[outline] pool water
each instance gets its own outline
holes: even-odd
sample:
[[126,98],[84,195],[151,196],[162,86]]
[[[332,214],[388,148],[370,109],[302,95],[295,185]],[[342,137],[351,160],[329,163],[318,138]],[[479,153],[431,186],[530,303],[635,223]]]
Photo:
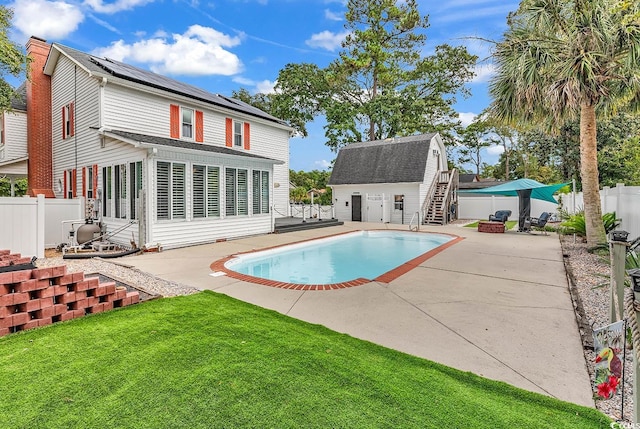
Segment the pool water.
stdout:
[[396,231],[357,231],[357,232],[300,243],[238,256],[228,261],[224,264],[227,269],[246,275],[283,282],[299,284],[330,284],[350,281],[359,278],[373,279],[417,257],[454,239],[452,236],[436,234]]

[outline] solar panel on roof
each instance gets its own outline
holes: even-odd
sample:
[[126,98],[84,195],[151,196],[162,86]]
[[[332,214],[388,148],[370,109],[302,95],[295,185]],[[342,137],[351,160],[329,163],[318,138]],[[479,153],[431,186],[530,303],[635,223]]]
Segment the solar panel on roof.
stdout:
[[265,112],[239,100],[234,99],[214,94],[194,86],[124,63],[111,59],[103,59],[63,46],[58,45],[76,59],[85,63],[94,64],[104,71],[116,76],[143,84],[183,95],[223,107],[249,114],[279,123],[284,124],[281,120]]

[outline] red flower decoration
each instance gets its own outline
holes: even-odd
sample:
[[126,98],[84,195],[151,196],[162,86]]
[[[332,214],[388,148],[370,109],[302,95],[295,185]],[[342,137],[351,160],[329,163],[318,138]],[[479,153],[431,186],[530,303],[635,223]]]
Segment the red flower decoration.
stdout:
[[619,379],[616,377],[612,375],[608,377],[610,378],[609,379],[608,384],[610,388],[613,392],[614,394],[617,389],[619,383]]
[[606,399],[611,397],[612,393],[610,384],[608,382],[604,382],[597,385],[598,393],[597,391],[598,396],[599,396]]

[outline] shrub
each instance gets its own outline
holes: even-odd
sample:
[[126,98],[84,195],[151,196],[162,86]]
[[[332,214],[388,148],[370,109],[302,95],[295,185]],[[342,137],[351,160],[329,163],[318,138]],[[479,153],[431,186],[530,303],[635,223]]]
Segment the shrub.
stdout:
[[[581,210],[572,215],[565,212],[561,213],[561,217],[564,219],[559,227],[559,232],[563,234],[575,234],[582,237],[586,236],[586,226],[584,210]],[[610,213],[607,213],[602,216],[604,227],[607,234],[617,228],[621,224],[621,219],[617,219],[615,211]]]

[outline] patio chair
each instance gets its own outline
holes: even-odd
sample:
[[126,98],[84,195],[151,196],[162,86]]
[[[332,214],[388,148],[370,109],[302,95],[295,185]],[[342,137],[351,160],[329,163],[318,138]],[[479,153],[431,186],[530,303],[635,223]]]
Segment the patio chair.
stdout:
[[528,225],[530,230],[535,229],[541,231],[544,235],[548,235],[545,227],[551,215],[547,212],[543,212],[538,218],[529,218],[527,223],[525,220],[525,225],[529,224]]
[[497,210],[494,215],[490,214],[489,217],[489,221],[499,222],[506,223],[508,219],[509,215],[510,217],[512,213],[510,210]]

